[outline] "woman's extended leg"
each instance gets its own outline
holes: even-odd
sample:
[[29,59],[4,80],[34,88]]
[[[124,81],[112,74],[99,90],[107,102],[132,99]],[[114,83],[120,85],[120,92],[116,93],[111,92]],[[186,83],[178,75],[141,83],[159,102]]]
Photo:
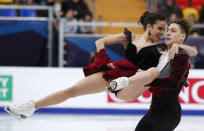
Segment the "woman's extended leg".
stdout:
[[71,98],[83,95],[97,93],[102,92],[108,84],[108,82],[104,79],[103,78],[103,72],[99,72],[84,78],[76,83],[74,86],[70,87],[47,96],[48,97],[46,97],[35,102],[35,107],[38,109],[44,107],[50,106],[53,105],[58,104],[70,98]]
[[100,73],[96,73],[87,77],[86,77],[78,82],[73,86],[69,88],[62,90],[47,96],[47,97],[44,98],[35,102],[31,101],[28,101],[30,102],[17,106],[19,105],[14,105],[6,106],[4,109],[10,114],[18,118],[20,117],[20,119],[29,117],[34,113],[36,109],[53,105],[58,104],[70,98],[75,97],[82,95],[91,94],[95,93],[102,92],[108,84],[110,82],[108,82],[104,79],[103,78],[103,72],[98,72]]
[[[30,117],[35,111],[37,109],[53,105],[58,104],[70,98],[71,98],[83,95],[96,93],[101,92],[102,92],[109,83],[101,76],[103,76],[103,72],[99,72],[84,78],[71,87],[55,93],[48,96],[40,100],[35,102],[36,103],[31,102],[18,106],[10,106],[6,108],[9,113],[16,115],[21,115],[22,118]],[[132,100],[136,98],[146,90],[149,88],[144,88],[144,85],[149,84],[153,79],[157,77],[159,73],[156,69],[153,68],[143,72],[139,72],[135,75],[129,78],[130,84],[129,86],[122,89],[118,94],[119,98],[126,100]]]
[[159,70],[153,67],[151,68],[146,71],[138,72],[134,75],[128,78],[129,80],[129,84],[126,88],[125,86],[121,91],[119,91],[117,95],[119,99],[121,99],[129,101],[134,100],[138,97],[148,89],[151,87],[148,87],[144,86],[150,83],[160,75]]

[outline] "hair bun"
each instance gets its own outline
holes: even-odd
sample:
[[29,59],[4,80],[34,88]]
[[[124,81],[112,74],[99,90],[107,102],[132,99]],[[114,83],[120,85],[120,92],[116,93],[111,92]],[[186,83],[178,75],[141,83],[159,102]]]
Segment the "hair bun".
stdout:
[[151,13],[149,11],[145,11],[142,16],[146,16],[147,15]]
[[149,14],[151,13],[149,11],[145,11],[140,18],[140,22],[143,26],[144,24],[144,20],[145,22],[144,18]]

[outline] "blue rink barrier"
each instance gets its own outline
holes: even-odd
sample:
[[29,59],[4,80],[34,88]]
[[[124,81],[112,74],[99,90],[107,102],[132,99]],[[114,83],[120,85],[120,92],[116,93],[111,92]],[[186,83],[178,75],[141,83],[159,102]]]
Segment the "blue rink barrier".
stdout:
[[[95,41],[100,38],[96,38],[88,37],[89,38],[83,37],[66,37],[65,40],[67,47],[67,52],[68,52],[66,56],[67,63],[67,67],[84,67],[88,65],[89,63],[90,57],[90,53],[94,51],[96,49],[95,45]],[[123,58],[124,58],[124,49],[122,45],[123,44],[118,44],[114,45],[111,45],[106,48],[106,52],[109,57],[114,61],[117,61]]]
[[45,21],[0,21],[0,41],[1,45],[0,52],[0,65],[3,66],[28,66],[41,67],[48,66],[48,60],[47,39],[47,24],[49,24]]
[[[36,113],[45,114],[73,114],[88,115],[86,114],[93,115],[143,115],[148,111],[145,109],[112,109],[96,108],[92,109],[94,108],[43,108],[38,110],[37,109]],[[182,113],[182,115],[187,115],[204,116],[204,110],[183,110]],[[6,113],[3,109],[3,107],[0,107],[0,113]]]

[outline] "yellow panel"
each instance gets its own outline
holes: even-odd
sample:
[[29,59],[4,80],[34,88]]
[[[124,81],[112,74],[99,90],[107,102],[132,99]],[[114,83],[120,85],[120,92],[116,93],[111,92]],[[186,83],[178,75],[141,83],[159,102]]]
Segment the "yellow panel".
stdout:
[[13,0],[0,0],[0,3],[13,3]]
[[[103,21],[106,22],[138,22],[141,14],[146,11],[146,3],[143,1],[145,0],[97,0],[96,7],[96,21],[100,21],[99,17],[103,16]],[[124,28],[114,27],[104,27],[103,29],[103,33],[106,34],[112,34],[119,33],[124,30],[122,29]],[[143,33],[143,29],[141,28],[131,28],[133,32],[138,33]]]

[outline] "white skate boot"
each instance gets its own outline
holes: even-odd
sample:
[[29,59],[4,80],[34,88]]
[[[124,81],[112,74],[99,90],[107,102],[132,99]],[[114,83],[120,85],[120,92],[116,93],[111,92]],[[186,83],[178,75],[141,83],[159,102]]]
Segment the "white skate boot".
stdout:
[[4,110],[9,113],[9,114],[13,116],[19,120],[22,120],[31,116],[32,116],[32,115],[35,111],[36,109],[33,101],[28,101],[30,102],[17,106],[19,105],[11,105],[4,107]]
[[161,52],[161,55],[159,59],[159,62],[156,68],[160,71],[158,72],[163,72],[161,71],[165,68],[169,61],[168,62],[168,58],[169,52],[165,51],[166,52]]
[[121,89],[129,85],[129,82],[128,77],[120,77],[116,79],[111,81],[109,85],[109,86],[106,87],[106,91],[116,91]]

